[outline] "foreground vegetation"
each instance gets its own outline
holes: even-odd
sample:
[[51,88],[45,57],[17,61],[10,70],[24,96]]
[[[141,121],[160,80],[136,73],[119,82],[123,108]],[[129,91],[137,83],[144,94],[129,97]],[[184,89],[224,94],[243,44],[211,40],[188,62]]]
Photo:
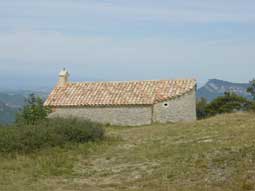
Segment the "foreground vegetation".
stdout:
[[59,147],[47,148],[28,154],[17,154],[13,156],[1,154],[0,159],[0,191],[43,191],[47,190],[70,191],[86,190],[91,191],[113,191],[117,190],[148,191],[180,191],[184,190],[193,191],[206,191],[255,190],[255,113],[237,113],[235,114],[225,114],[192,123],[162,124],[156,124],[149,126],[131,128],[115,127],[107,127],[104,141],[75,144],[69,144]]
[[63,146],[67,144],[83,143],[91,141],[101,140],[104,135],[104,130],[100,124],[94,123],[89,121],[85,121],[74,119],[51,119],[42,121],[36,124],[27,124],[19,123],[9,126],[0,128],[0,153],[4,154],[27,153],[35,152],[44,148],[47,148],[59,146]]

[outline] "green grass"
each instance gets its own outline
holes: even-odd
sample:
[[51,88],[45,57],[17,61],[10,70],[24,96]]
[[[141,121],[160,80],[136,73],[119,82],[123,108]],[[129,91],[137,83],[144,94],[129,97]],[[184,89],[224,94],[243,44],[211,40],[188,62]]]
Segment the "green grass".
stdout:
[[255,113],[238,113],[222,115],[192,123],[182,123],[161,125],[157,124],[150,126],[132,128],[122,127],[106,127],[106,137],[103,141],[86,143],[46,149],[31,154],[11,156],[0,156],[0,191],[7,191],[56,191],[77,191],[81,190],[96,191],[115,191],[119,190],[140,191],[205,191],[255,190]]

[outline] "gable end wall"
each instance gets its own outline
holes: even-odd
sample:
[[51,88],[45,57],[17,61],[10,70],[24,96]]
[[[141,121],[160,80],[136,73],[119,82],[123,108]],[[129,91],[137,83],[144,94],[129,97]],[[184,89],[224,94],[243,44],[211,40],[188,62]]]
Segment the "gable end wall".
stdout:
[[197,119],[196,116],[196,89],[194,88],[193,90],[189,92],[184,95],[177,97],[173,99],[155,104],[153,108],[153,122],[165,123],[169,122],[188,121],[194,121]]

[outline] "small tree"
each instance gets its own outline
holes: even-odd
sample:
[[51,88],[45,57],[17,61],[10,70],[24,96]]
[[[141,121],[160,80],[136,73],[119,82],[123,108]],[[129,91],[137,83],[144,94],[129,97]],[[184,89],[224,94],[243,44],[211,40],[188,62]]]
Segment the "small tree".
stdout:
[[219,97],[214,100],[206,106],[206,110],[205,110],[208,116],[212,116],[218,114],[235,112],[236,111],[247,111],[252,110],[254,106],[252,101],[246,99],[246,98],[239,96],[234,93],[226,92],[224,96]]
[[207,100],[203,97],[197,100],[196,109],[197,117],[198,119],[202,119],[207,117],[206,108],[207,104]]
[[253,98],[254,102],[255,100],[255,79],[254,79],[249,83],[251,84],[250,87],[247,88],[247,92],[251,94]]
[[30,94],[28,98],[27,100],[26,98],[26,103],[22,110],[21,111],[17,116],[17,122],[22,122],[27,124],[31,124],[33,125],[37,123],[38,121],[45,120],[50,112],[50,108],[44,107],[43,105],[43,101],[40,97],[36,97],[34,94]]

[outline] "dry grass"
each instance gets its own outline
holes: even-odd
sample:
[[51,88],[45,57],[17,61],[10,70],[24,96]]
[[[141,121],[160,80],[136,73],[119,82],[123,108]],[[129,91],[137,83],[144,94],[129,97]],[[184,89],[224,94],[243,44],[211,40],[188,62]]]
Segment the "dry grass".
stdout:
[[158,124],[143,127],[131,128],[111,127],[107,128],[108,139],[98,143],[92,143],[45,150],[38,153],[22,156],[0,156],[0,191],[41,191],[45,190],[68,191],[77,191],[81,190],[96,191],[102,190],[107,191],[127,190],[138,191],[180,191],[184,190],[193,191],[206,190],[210,191],[255,190],[255,114],[239,113],[223,115],[193,123],[182,123],[162,125]]

